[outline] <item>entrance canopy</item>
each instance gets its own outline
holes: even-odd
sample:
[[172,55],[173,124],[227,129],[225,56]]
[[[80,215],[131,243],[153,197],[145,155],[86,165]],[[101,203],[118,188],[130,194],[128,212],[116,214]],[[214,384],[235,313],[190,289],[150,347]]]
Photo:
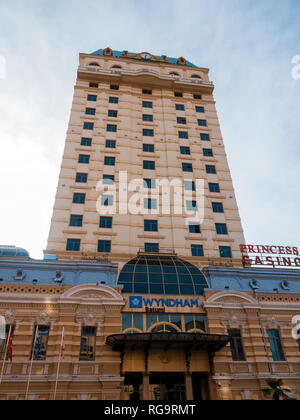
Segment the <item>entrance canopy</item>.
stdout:
[[140,345],[149,346],[153,344],[160,344],[166,346],[182,345],[184,347],[199,349],[205,349],[211,352],[218,352],[229,343],[230,339],[229,336],[223,335],[216,335],[197,333],[181,333],[178,332],[174,333],[148,333],[126,334],[120,334],[108,336],[106,340],[106,344],[112,347],[114,351],[121,351],[126,346],[131,346]]

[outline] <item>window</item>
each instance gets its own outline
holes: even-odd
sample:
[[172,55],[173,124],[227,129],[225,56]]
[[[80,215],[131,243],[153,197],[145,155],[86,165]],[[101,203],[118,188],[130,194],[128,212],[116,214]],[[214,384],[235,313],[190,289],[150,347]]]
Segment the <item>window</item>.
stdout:
[[109,103],[116,104],[120,103],[119,102],[119,98],[117,97],[110,97],[109,99]]
[[113,90],[119,90],[119,85],[110,85],[110,89]]
[[147,89],[143,89],[142,92],[143,94],[148,95],[152,95],[152,90]]
[[200,136],[200,140],[203,141],[210,141],[210,135],[206,133],[201,133]]
[[134,314],[124,313],[122,315],[122,331],[134,328],[141,330],[143,330],[143,314],[137,314],[139,313]]
[[199,119],[198,122],[198,126],[205,127],[207,126],[207,121],[205,120]]
[[9,360],[10,355],[8,354],[10,353],[8,339],[9,341],[10,335],[10,333],[13,338],[14,329],[16,328],[14,326],[6,325],[5,328],[5,338],[4,340],[0,340],[0,360]]
[[111,251],[111,241],[105,240],[99,240],[98,243],[98,253],[110,253]]
[[209,183],[209,191],[212,193],[220,193],[220,188],[219,184],[215,183]]
[[112,140],[106,140],[106,148],[110,148],[115,149],[116,147],[116,141]]
[[278,330],[268,330],[269,342],[272,355],[274,361],[285,361],[285,358],[281,341],[280,334]]
[[87,115],[95,115],[96,113],[96,109],[94,108],[86,108],[85,113]]
[[36,361],[45,361],[46,359],[47,350],[48,346],[48,342],[50,327],[48,326],[36,326],[34,333],[33,344],[32,343],[31,355],[30,359],[32,359]]
[[143,129],[143,136],[152,137],[154,136],[154,130],[152,129]]
[[220,203],[213,202],[212,204],[212,208],[214,213],[224,213],[224,210],[223,205],[224,204]]
[[76,176],[76,182],[81,183],[87,183],[88,178],[88,174],[84,173],[77,173]]
[[93,130],[94,128],[94,123],[88,122],[84,122],[83,127],[83,129],[88,130]]
[[184,181],[184,187],[185,191],[196,191],[196,186],[194,181]]
[[143,161],[143,169],[148,170],[155,170],[155,162],[153,161]]
[[82,193],[74,193],[73,198],[73,204],[85,204],[86,196],[86,194]]
[[155,189],[156,187],[156,180],[154,179],[144,179],[144,188],[149,189]]
[[103,195],[101,199],[101,202],[102,206],[109,207],[109,206],[113,206],[113,196],[111,195]]
[[118,111],[112,110],[108,110],[108,117],[117,118],[118,116]]
[[157,208],[157,200],[155,199],[145,198],[144,201],[144,208],[146,209],[150,209],[148,210],[152,209],[156,210]]
[[90,160],[90,155],[84,155],[80,154],[78,159],[78,163],[87,164],[89,164]]
[[104,165],[109,166],[115,166],[116,160],[116,158],[114,157],[112,157],[108,156],[110,157],[105,157],[104,160]]
[[179,131],[178,135],[180,139],[188,139],[189,137],[188,132],[184,131]]
[[99,83],[90,82],[89,85],[90,88],[99,88]]
[[107,185],[111,185],[114,184],[115,179],[114,175],[103,175],[103,184]]
[[202,95],[198,94],[194,94],[193,96],[195,100],[196,99],[201,100],[202,99]]
[[153,122],[153,115],[147,114],[143,114],[143,118],[142,116],[143,121],[149,122]]
[[230,341],[232,356],[232,360],[235,361],[246,361],[246,360],[241,333],[242,332],[238,329],[231,329],[227,332],[230,337]]
[[158,221],[154,220],[145,220],[144,223],[144,231],[147,232],[158,232]]
[[68,239],[67,242],[66,250],[72,252],[78,252],[80,251],[80,247],[81,241],[80,239]]
[[185,110],[185,106],[182,104],[176,104],[175,107],[177,111],[184,111]]
[[148,101],[143,101],[142,105],[144,109],[145,108],[153,108],[153,103]]
[[174,96],[177,97],[183,97],[183,93],[181,92],[174,92]]
[[213,150],[211,149],[203,149],[203,155],[206,157],[211,157],[215,156],[213,154]]
[[199,234],[201,233],[201,229],[199,224],[189,224],[189,232],[195,234]]
[[108,217],[102,216],[100,218],[100,222],[99,226],[100,228],[111,229],[112,227],[112,221],[113,221],[112,217]]
[[183,172],[193,172],[193,165],[190,163],[182,163],[182,168]]
[[117,125],[109,124],[107,126],[107,131],[110,132],[117,132]]
[[190,147],[182,146],[180,148],[180,153],[184,155],[189,155],[191,154],[190,149]]
[[227,225],[222,223],[218,223],[214,226],[216,226],[216,233],[220,235],[228,235],[228,232]]
[[143,152],[154,153],[155,150],[154,145],[150,144],[143,144]]
[[198,330],[206,331],[206,317],[202,315],[194,315],[190,316],[188,315],[184,317],[185,323],[185,330],[188,331],[195,329],[200,329]]
[[231,247],[224,246],[220,246],[219,249],[221,259],[222,258],[230,258],[230,259],[232,258],[232,254]]
[[177,117],[177,124],[186,124],[187,123],[186,118],[181,117]]
[[209,174],[215,174],[217,173],[216,168],[214,165],[206,165],[206,173]]
[[204,106],[196,106],[195,108],[197,113],[204,113],[205,111],[205,110]]
[[80,352],[80,358],[79,356],[80,361],[91,361],[95,360],[96,337],[96,327],[84,326],[81,331]]
[[144,247],[145,252],[155,253],[159,253],[159,244],[155,243],[146,243],[145,242]]
[[90,147],[92,144],[92,138],[87,138],[83,137],[82,139],[81,137],[81,146],[86,146]]
[[196,211],[197,209],[197,202],[194,200],[187,200],[186,203],[186,209],[189,211]]
[[88,101],[95,102],[97,101],[97,95],[88,95],[87,98]]
[[83,221],[83,216],[81,215],[71,215],[70,217],[70,221],[69,226],[78,227],[82,227]]
[[191,245],[191,250],[193,258],[194,257],[202,257],[204,256],[203,245]]

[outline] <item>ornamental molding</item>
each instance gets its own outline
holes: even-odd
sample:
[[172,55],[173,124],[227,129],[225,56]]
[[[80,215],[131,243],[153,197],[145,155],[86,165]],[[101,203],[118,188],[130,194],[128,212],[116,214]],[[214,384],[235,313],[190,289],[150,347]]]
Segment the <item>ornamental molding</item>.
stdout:
[[216,293],[208,298],[205,303],[205,307],[209,307],[210,304],[216,304],[214,303],[220,304],[225,303],[241,304],[245,305],[248,304],[257,306],[258,304],[257,300],[254,299],[250,296],[246,294],[241,292],[229,291],[224,291]]

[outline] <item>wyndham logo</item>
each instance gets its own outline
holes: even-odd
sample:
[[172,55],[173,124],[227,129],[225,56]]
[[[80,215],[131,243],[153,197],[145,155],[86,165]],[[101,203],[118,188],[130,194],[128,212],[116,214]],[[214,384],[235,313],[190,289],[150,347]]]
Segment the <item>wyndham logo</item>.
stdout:
[[199,300],[197,299],[147,299],[143,298],[140,296],[130,296],[130,308],[143,308],[143,306],[148,307],[162,307],[160,308],[169,307],[199,307]]

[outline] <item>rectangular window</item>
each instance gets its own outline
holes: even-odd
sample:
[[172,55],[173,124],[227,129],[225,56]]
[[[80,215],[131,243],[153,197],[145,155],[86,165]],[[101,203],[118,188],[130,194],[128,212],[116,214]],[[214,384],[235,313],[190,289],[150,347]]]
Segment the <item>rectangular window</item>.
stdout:
[[155,151],[155,149],[154,145],[150,144],[143,144],[143,152],[154,153]]
[[114,140],[106,140],[106,148],[110,148],[115,149],[116,147],[116,141]]
[[184,155],[189,155],[191,154],[190,149],[190,147],[182,146],[180,148],[180,153]]
[[144,179],[144,188],[149,189],[155,189],[156,187],[156,180],[154,179]]
[[73,204],[85,204],[86,196],[86,194],[82,193],[74,193],[73,198]]
[[87,115],[95,115],[96,113],[96,109],[94,108],[86,108],[85,113]]
[[83,129],[88,130],[93,130],[94,128],[94,123],[88,122],[84,122],[83,127]]
[[230,341],[232,356],[232,360],[235,361],[241,361],[239,362],[246,361],[246,360],[241,332],[239,329],[230,329],[229,331],[228,329],[228,334],[230,337]]
[[154,130],[152,129],[143,129],[143,136],[152,137],[154,136]]
[[113,90],[119,90],[119,85],[110,85],[110,89]]
[[101,198],[101,205],[106,207],[113,206],[113,196],[111,195],[103,195]]
[[200,140],[203,141],[210,141],[210,135],[206,133],[201,133],[200,136]]
[[193,257],[202,257],[204,256],[203,245],[191,245],[191,252]]
[[232,258],[232,254],[231,247],[224,246],[220,246],[219,249],[221,259],[222,258],[227,258],[231,259]]
[[270,347],[272,354],[273,360],[276,361],[285,361],[285,357],[284,355],[283,348],[279,331],[277,330],[268,330],[267,332],[268,334]]
[[109,166],[115,166],[116,160],[116,158],[114,157],[108,156],[110,157],[105,157],[104,160],[104,165]]
[[182,168],[183,172],[193,172],[193,165],[190,163],[182,163]]
[[184,187],[185,191],[196,191],[196,186],[194,181],[184,181]]
[[83,221],[83,216],[81,215],[71,215],[70,218],[69,226],[78,227],[82,227]]
[[81,240],[79,239],[68,239],[67,242],[66,250],[72,252],[79,252],[80,250]]
[[46,359],[48,344],[49,335],[50,327],[48,326],[44,326],[40,325],[42,326],[36,326],[33,337],[33,342],[31,352],[31,359],[35,360],[36,361],[45,361]]
[[204,106],[196,106],[195,108],[197,113],[204,113],[205,111],[205,110]]
[[143,94],[148,95],[152,95],[152,90],[147,89],[143,89],[142,92]]
[[224,210],[223,205],[224,204],[220,203],[213,202],[212,204],[212,208],[214,213],[224,213]]
[[143,121],[149,122],[153,122],[153,115],[147,114],[143,114],[143,118],[142,116]]
[[201,229],[199,224],[195,224],[191,223],[190,225],[189,223],[189,232],[193,234],[199,234],[201,233]]
[[109,103],[116,104],[120,103],[119,102],[119,98],[117,97],[110,97],[109,99]]
[[112,217],[108,217],[102,216],[100,218],[100,222],[99,227],[101,228],[110,229],[112,228],[112,224],[113,220]]
[[76,176],[76,182],[79,183],[87,183],[88,178],[88,174],[84,173],[77,173]]
[[143,169],[148,170],[155,170],[155,162],[153,161],[143,161]]
[[157,200],[155,199],[145,198],[144,201],[144,209],[149,209],[149,210],[151,209],[156,210],[157,208]]
[[95,359],[96,341],[96,327],[87,326],[83,326],[81,331],[80,352],[80,358],[79,356],[80,361],[94,361]]
[[143,101],[142,105],[144,109],[145,108],[153,108],[153,103],[148,101]]
[[144,231],[147,232],[158,232],[158,221],[154,220],[145,220],[144,223]]
[[90,155],[86,155],[80,154],[78,159],[78,163],[87,164],[89,164],[90,160]]
[[10,332],[10,330],[13,338],[13,336],[15,327],[14,326],[6,325],[5,328],[5,338],[4,340],[0,340],[0,360],[4,360],[5,356],[6,356],[6,360],[9,360],[9,350],[8,341]]
[[174,96],[177,97],[183,97],[183,93],[181,92],[174,92]]
[[86,146],[90,147],[92,144],[92,138],[87,138],[83,137],[82,139],[81,137],[81,146]]
[[189,211],[196,211],[197,209],[197,202],[194,200],[187,200],[186,203],[186,209]]
[[195,100],[196,99],[201,100],[202,99],[202,95],[198,94],[194,94],[193,96]]
[[184,111],[185,110],[185,106],[182,104],[176,104],[175,107],[177,111]]
[[214,165],[206,165],[206,173],[209,174],[215,174],[217,173],[216,168]]
[[111,241],[105,240],[99,240],[98,243],[98,253],[110,253],[111,251]]
[[109,124],[107,126],[107,132],[117,132],[117,125]]
[[91,88],[99,88],[99,83],[91,82],[89,84],[90,89]]
[[207,121],[205,120],[199,119],[198,122],[198,126],[205,127],[207,126]]
[[177,117],[177,124],[186,124],[187,123],[186,118],[181,117]]
[[106,185],[113,185],[115,180],[115,176],[113,175],[103,175],[103,184]]
[[215,183],[209,183],[209,191],[212,193],[220,193],[220,188],[219,184]]
[[145,242],[144,247],[145,252],[154,253],[159,253],[159,244],[155,243],[146,243]]
[[188,132],[184,131],[179,131],[178,134],[179,139],[188,139],[189,137]]
[[211,149],[203,149],[203,155],[206,157],[211,157],[215,156],[213,154],[213,150]]
[[118,116],[118,111],[112,110],[108,110],[108,117],[117,118]]
[[87,97],[87,100],[92,102],[96,102],[97,100],[97,95],[90,95],[90,93]]
[[228,235],[228,232],[227,225],[222,223],[218,223],[214,226],[216,226],[216,233],[220,235]]

